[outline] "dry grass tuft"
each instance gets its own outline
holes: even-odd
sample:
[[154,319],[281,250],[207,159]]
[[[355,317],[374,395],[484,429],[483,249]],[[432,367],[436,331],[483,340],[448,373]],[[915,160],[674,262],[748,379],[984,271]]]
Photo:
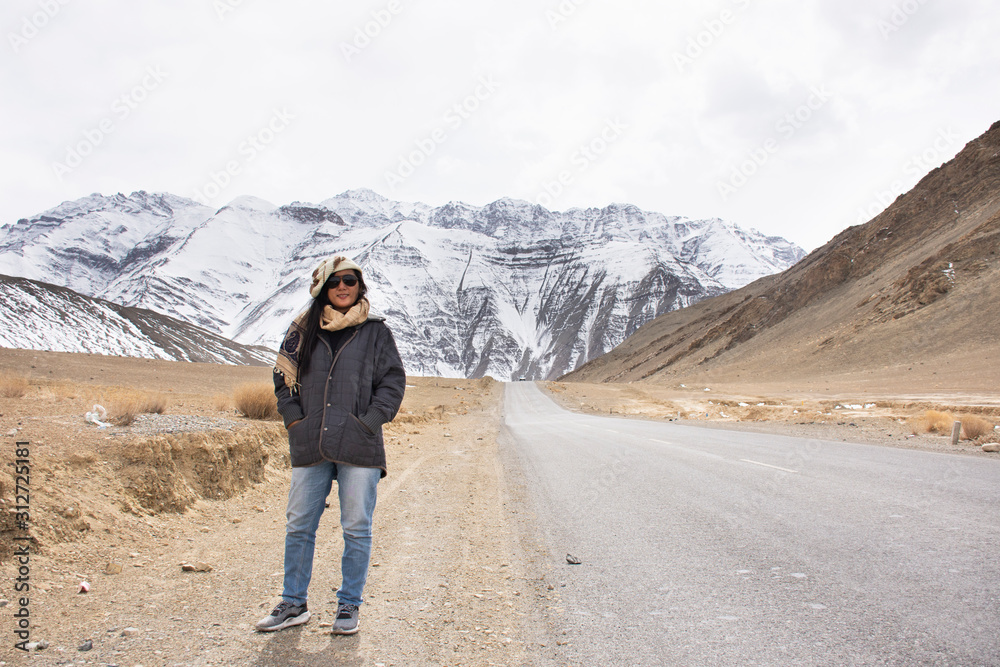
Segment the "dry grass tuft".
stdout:
[[951,413],[932,410],[927,410],[923,416],[911,423],[912,431],[914,434],[923,433],[933,433],[950,434],[953,428],[953,424],[956,419]]
[[58,381],[51,386],[52,390],[58,398],[63,399],[74,400],[81,397],[82,393],[81,388],[77,385],[73,383],[65,381]]
[[167,401],[166,396],[161,393],[148,393],[144,392],[145,400],[141,407],[141,412],[149,414],[162,414],[166,411]]
[[233,394],[233,402],[237,410],[249,419],[262,420],[275,420],[280,418],[277,408],[277,402],[272,384],[264,382],[257,383],[246,383],[236,387]]
[[145,392],[129,388],[119,387],[110,389],[103,397],[103,402],[108,413],[108,418],[110,422],[120,426],[129,426],[139,414],[161,414],[166,410],[167,400],[163,394]]
[[992,434],[994,425],[988,421],[979,417],[973,416],[966,416],[961,419],[962,425],[962,436],[966,439],[975,440],[986,434]]
[[141,397],[133,390],[120,389],[107,394],[103,399],[103,404],[106,408],[108,421],[114,424],[122,426],[130,425],[140,413]]
[[74,400],[79,398],[85,394],[87,390],[83,389],[80,385],[64,380],[46,382],[38,391],[40,398],[63,400]]
[[79,385],[64,380],[54,381],[48,381],[42,380],[35,388],[31,397],[44,401],[56,401],[75,400],[85,396],[94,389],[92,387],[84,388]]
[[231,397],[225,394],[218,393],[212,396],[211,400],[214,410],[221,412],[229,412],[232,408],[232,401]]
[[29,382],[27,378],[20,375],[3,373],[5,374],[0,374],[0,396],[8,398],[19,398],[24,397],[28,390],[29,386]]
[[911,429],[914,434],[925,433],[936,433],[950,435],[955,421],[961,421],[962,425],[961,438],[969,440],[976,440],[984,435],[992,433],[993,429],[992,423],[980,417],[970,415],[959,419],[950,412],[927,410],[923,416],[911,421]]

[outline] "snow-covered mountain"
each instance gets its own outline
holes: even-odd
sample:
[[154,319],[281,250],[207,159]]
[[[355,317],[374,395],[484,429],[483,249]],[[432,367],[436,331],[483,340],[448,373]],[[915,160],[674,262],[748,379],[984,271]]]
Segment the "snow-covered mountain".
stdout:
[[246,365],[271,365],[275,354],[267,348],[243,346],[201,328],[149,310],[128,307],[100,299],[83,296],[67,288],[21,278],[0,275],[0,347],[71,352],[84,352],[169,360]]
[[171,194],[92,195],[0,229],[0,272],[45,281],[127,305],[151,309],[192,323],[242,343],[277,347],[290,319],[308,304],[308,275],[320,259],[337,252],[351,256],[363,266],[374,310],[388,317],[409,373],[420,375],[553,378],[611,349],[653,317],[785,269],[803,256],[801,249],[783,239],[741,229],[718,219],[694,220],[648,212],[623,204],[555,212],[520,200],[502,199],[480,208],[455,201],[440,207],[391,201],[368,190],[351,190],[317,204],[293,203],[282,207],[244,196],[217,210]]

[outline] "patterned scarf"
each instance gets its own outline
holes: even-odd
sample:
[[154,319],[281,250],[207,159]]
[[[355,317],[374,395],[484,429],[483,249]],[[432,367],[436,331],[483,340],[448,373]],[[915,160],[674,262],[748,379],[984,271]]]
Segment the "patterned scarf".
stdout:
[[[294,393],[298,391],[299,386],[298,365],[301,346],[305,333],[307,319],[309,310],[307,309],[292,322],[287,331],[277,356],[274,371],[283,375],[290,389]],[[363,323],[367,320],[370,307],[368,300],[363,297],[346,313],[341,313],[327,304],[320,316],[320,327],[325,330],[336,331]]]

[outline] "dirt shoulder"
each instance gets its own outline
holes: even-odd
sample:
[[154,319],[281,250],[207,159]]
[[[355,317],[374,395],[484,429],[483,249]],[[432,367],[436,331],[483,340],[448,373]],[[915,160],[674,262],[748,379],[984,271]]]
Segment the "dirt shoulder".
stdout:
[[[335,609],[342,544],[334,497],[320,528],[309,604],[314,616],[306,626],[272,634],[254,633],[252,625],[278,601],[281,591],[285,504],[290,474],[285,437],[280,423],[253,423],[218,405],[219,395],[246,381],[269,381],[270,370],[70,355],[0,351],[0,368],[34,367],[26,396],[0,399],[0,434],[13,433],[3,439],[0,541],[0,598],[7,600],[0,626],[0,664],[56,665],[79,662],[120,665],[440,665],[547,664],[556,645],[544,617],[557,603],[546,583],[547,562],[533,540],[533,523],[524,514],[523,489],[505,477],[497,445],[503,385],[489,380],[479,381],[409,378],[402,413],[386,430],[389,476],[380,481],[373,558],[358,635],[337,638],[327,633]],[[166,412],[132,427],[99,429],[82,417],[108,388],[154,389],[169,394]],[[30,520],[26,531],[14,521],[16,441],[30,442]],[[13,615],[20,607],[20,597],[28,598],[30,641],[43,643],[28,653],[18,650]],[[26,544],[30,546],[28,593],[15,592],[19,566],[14,550]],[[155,434],[158,422],[175,432]],[[207,571],[184,571],[182,563]]]
[[980,456],[999,456],[982,451],[982,442],[1000,442],[1000,432],[974,440],[962,439],[958,445],[951,445],[950,429],[947,434],[926,432],[922,421],[929,410],[951,414],[956,420],[971,417],[982,419],[994,426],[1000,423],[1000,408],[997,395],[965,394],[911,394],[907,395],[865,392],[793,392],[783,387],[750,385],[668,386],[640,383],[619,384],[607,383],[545,382],[540,384],[555,401],[567,409],[580,412],[643,419],[680,421],[705,427],[772,433],[817,439],[863,443]]

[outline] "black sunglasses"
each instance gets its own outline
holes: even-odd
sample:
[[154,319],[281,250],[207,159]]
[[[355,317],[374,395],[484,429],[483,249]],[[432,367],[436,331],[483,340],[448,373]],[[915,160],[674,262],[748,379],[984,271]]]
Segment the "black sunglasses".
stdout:
[[353,275],[345,275],[343,276],[332,276],[326,281],[327,288],[334,288],[338,287],[341,281],[348,287],[352,287],[358,284],[359,280],[357,276]]

